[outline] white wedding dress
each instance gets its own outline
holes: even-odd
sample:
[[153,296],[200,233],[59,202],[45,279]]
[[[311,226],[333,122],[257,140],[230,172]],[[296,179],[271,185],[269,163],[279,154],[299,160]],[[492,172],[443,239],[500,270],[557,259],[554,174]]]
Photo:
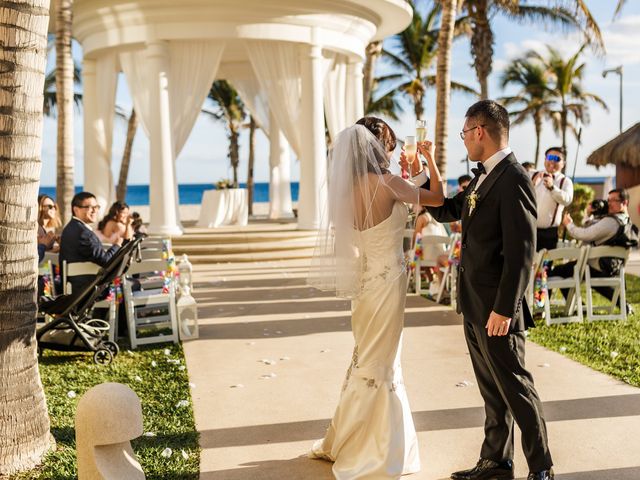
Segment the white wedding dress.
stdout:
[[337,409],[324,439],[317,441],[312,447],[312,456],[333,461],[333,472],[337,480],[369,479],[395,479],[403,475],[420,471],[417,437],[403,381],[400,362],[407,279],[402,249],[403,237],[408,211],[402,202],[396,201],[389,216],[376,225],[359,233],[359,249],[363,258],[362,293],[352,300],[352,329],[355,341],[352,363],[348,370]]

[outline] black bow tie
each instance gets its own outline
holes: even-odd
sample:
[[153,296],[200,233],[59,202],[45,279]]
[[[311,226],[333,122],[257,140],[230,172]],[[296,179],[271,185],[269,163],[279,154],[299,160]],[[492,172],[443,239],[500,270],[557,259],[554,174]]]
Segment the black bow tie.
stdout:
[[477,168],[472,168],[471,170],[472,172],[476,177],[482,174],[486,174],[486,171],[484,166],[482,162],[478,162],[477,164]]

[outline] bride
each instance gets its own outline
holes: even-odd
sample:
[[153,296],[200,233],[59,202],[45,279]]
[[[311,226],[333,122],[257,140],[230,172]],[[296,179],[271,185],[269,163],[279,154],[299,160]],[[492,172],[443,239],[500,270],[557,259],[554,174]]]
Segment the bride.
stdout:
[[355,341],[352,361],[345,378],[339,403],[325,437],[314,444],[310,456],[334,462],[333,471],[336,479],[394,479],[420,470],[417,438],[404,385],[400,363],[407,277],[403,253],[403,234],[408,215],[407,204],[438,206],[443,203],[442,181],[434,161],[431,141],[419,144],[419,151],[427,160],[431,179],[430,190],[420,189],[388,170],[396,142],[395,134],[385,122],[373,117],[365,117],[339,134],[329,155],[329,183],[328,210],[323,221],[310,272],[309,284],[351,300],[353,333]]

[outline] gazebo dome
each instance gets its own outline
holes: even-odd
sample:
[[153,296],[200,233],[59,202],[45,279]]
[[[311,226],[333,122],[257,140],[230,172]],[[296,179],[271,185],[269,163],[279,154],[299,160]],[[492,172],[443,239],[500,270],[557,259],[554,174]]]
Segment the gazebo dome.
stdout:
[[411,7],[403,0],[172,0],[74,0],[73,34],[83,47],[85,189],[94,192],[104,206],[114,198],[114,187],[110,171],[114,104],[118,72],[124,72],[140,122],[150,140],[150,232],[161,234],[179,234],[181,230],[177,207],[175,161],[193,126],[212,82],[215,78],[224,78],[232,82],[249,108],[271,140],[272,198],[272,217],[290,214],[288,148],[282,148],[288,141],[300,162],[299,228],[316,228],[326,196],[323,188],[326,171],[324,121],[326,115],[330,132],[337,132],[363,115],[362,68],[366,44],[404,29],[411,19]]

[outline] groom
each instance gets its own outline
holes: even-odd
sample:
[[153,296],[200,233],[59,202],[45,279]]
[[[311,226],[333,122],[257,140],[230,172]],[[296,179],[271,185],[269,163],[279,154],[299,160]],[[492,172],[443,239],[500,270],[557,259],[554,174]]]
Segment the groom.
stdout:
[[[528,480],[549,480],[554,478],[541,402],[535,389],[532,375],[525,368],[525,329],[534,326],[524,295],[535,249],[536,227],[536,199],[533,186],[525,170],[517,161],[509,146],[509,119],[507,111],[493,100],[483,100],[471,106],[467,111],[464,127],[460,135],[464,142],[469,158],[479,162],[475,177],[465,191],[445,200],[444,206],[428,209],[439,222],[462,221],[461,255],[458,280],[458,312],[463,314],[465,335],[478,385],[485,404],[485,437],[478,462],[473,468],[453,473],[450,477],[455,480],[492,480],[513,479],[513,425],[514,419],[522,432],[522,445],[529,468]],[[420,165],[412,165],[413,181],[419,185],[425,183],[426,175],[418,172]]]

